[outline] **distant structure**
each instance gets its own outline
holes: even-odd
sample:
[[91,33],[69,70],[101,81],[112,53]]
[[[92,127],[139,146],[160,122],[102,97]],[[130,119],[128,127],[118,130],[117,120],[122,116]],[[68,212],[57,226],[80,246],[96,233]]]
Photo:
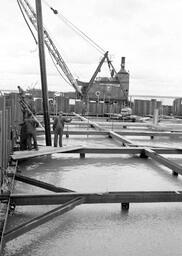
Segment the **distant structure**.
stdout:
[[121,67],[119,71],[120,72],[117,72],[115,76],[107,77],[97,77],[94,82],[92,87],[91,88],[88,93],[89,100],[98,101],[98,97],[100,101],[103,101],[110,104],[117,103],[121,108],[125,106],[127,104],[129,89],[129,72],[126,71],[125,66],[125,57],[121,57]]
[[133,112],[135,115],[146,116],[153,115],[155,109],[159,109],[160,111],[162,104],[162,102],[160,101],[155,100],[157,99],[145,100],[135,99],[134,101]]
[[173,102],[173,112],[175,116],[182,116],[182,98],[176,98]]

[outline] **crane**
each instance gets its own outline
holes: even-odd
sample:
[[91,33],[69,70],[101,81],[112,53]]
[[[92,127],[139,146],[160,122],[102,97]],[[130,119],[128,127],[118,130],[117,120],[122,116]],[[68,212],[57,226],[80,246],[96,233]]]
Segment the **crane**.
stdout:
[[78,85],[79,85],[83,86],[81,88],[83,96],[83,100],[87,100],[86,99],[88,95],[88,93],[93,84],[96,77],[101,68],[101,67],[103,64],[106,58],[107,60],[108,56],[108,50],[104,55],[96,69],[89,82],[82,82],[78,80],[77,81]]
[[[57,64],[62,70],[71,84],[74,88],[78,96],[81,97],[83,96],[82,92],[75,79],[69,69],[58,50],[54,43],[49,34],[46,30],[47,29],[43,28],[44,32],[44,42],[51,56]],[[37,18],[36,13],[27,0],[18,0],[18,3],[22,11],[22,9],[23,9],[30,21],[36,30],[37,32]]]

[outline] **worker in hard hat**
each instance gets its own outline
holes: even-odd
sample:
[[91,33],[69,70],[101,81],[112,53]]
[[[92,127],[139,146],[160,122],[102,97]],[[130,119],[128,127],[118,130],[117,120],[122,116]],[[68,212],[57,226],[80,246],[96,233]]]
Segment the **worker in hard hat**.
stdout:
[[58,137],[59,135],[59,145],[60,147],[64,146],[62,144],[62,139],[64,127],[65,122],[69,123],[70,122],[72,121],[72,118],[68,118],[64,117],[62,112],[60,112],[58,117],[55,118],[53,123],[54,139],[54,147],[57,147]]

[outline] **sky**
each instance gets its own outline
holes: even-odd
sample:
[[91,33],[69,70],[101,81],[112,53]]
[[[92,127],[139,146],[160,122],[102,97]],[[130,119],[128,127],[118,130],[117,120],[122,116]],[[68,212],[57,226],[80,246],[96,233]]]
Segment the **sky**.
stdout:
[[[104,51],[109,51],[109,55],[116,70],[120,71],[120,64],[122,55],[126,57],[126,69],[130,74],[130,82],[129,95],[135,95],[182,96],[182,21],[181,17],[182,9],[182,0],[66,0],[42,0],[43,20],[44,26],[49,33],[53,41],[74,77],[82,81],[89,81],[103,55],[84,40],[62,21],[60,14],[63,15],[101,47]],[[32,88],[41,88],[40,76],[39,55],[38,48],[21,14],[16,0],[1,1],[0,16],[0,30],[1,34],[0,47],[0,90],[17,90],[18,85],[25,89]],[[45,47],[47,79],[48,89],[60,92],[69,91],[75,91],[70,85],[66,83],[58,72],[53,64],[46,48]],[[99,76],[109,76],[109,71],[106,64],[104,64]],[[54,15],[49,6],[57,10],[59,15]],[[34,9],[35,7],[35,0],[28,0]],[[33,30],[36,36],[38,34]]]

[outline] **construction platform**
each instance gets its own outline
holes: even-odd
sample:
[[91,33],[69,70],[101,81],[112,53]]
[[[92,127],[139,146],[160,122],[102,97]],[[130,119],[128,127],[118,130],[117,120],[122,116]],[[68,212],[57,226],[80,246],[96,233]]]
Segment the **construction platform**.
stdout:
[[[3,235],[3,241],[8,242],[45,223],[48,221],[69,211],[79,205],[84,204],[96,204],[117,203],[121,204],[122,211],[129,211],[129,203],[151,203],[174,202],[182,202],[182,192],[180,189],[176,190],[154,191],[127,191],[112,191],[102,192],[84,193],[86,192],[79,193],[68,188],[60,187],[54,184],[46,183],[45,181],[32,178],[17,173],[8,175],[10,177],[17,181],[50,191],[52,193],[36,194],[16,194],[12,192],[9,194],[2,194],[0,197],[1,202],[8,202],[9,206],[13,207],[31,205],[58,205],[56,208],[28,221],[10,230],[6,230],[6,223],[4,220]],[[136,155],[142,159],[146,160],[150,158],[171,170],[174,176],[182,175],[182,166],[174,161],[163,155],[178,155],[182,154],[182,147],[169,147],[138,145],[131,140],[130,140],[125,136],[143,136],[140,134],[144,134],[148,136],[182,136],[181,132],[176,133],[169,131],[165,132],[147,130],[142,132],[138,131],[129,131],[125,128],[125,130],[120,132],[106,129],[98,123],[88,120],[84,117],[76,115],[79,118],[85,123],[91,127],[92,131],[72,131],[72,134],[77,135],[100,135],[115,140],[119,146],[105,146],[87,147],[80,145],[59,147],[43,146],[39,146],[39,150],[23,151],[15,151],[11,156],[12,160],[18,163],[18,161],[48,155],[60,153],[61,154],[79,154],[81,158],[85,158],[87,154],[96,154],[100,155],[109,154],[128,154]],[[151,127],[145,126],[148,130]]]

